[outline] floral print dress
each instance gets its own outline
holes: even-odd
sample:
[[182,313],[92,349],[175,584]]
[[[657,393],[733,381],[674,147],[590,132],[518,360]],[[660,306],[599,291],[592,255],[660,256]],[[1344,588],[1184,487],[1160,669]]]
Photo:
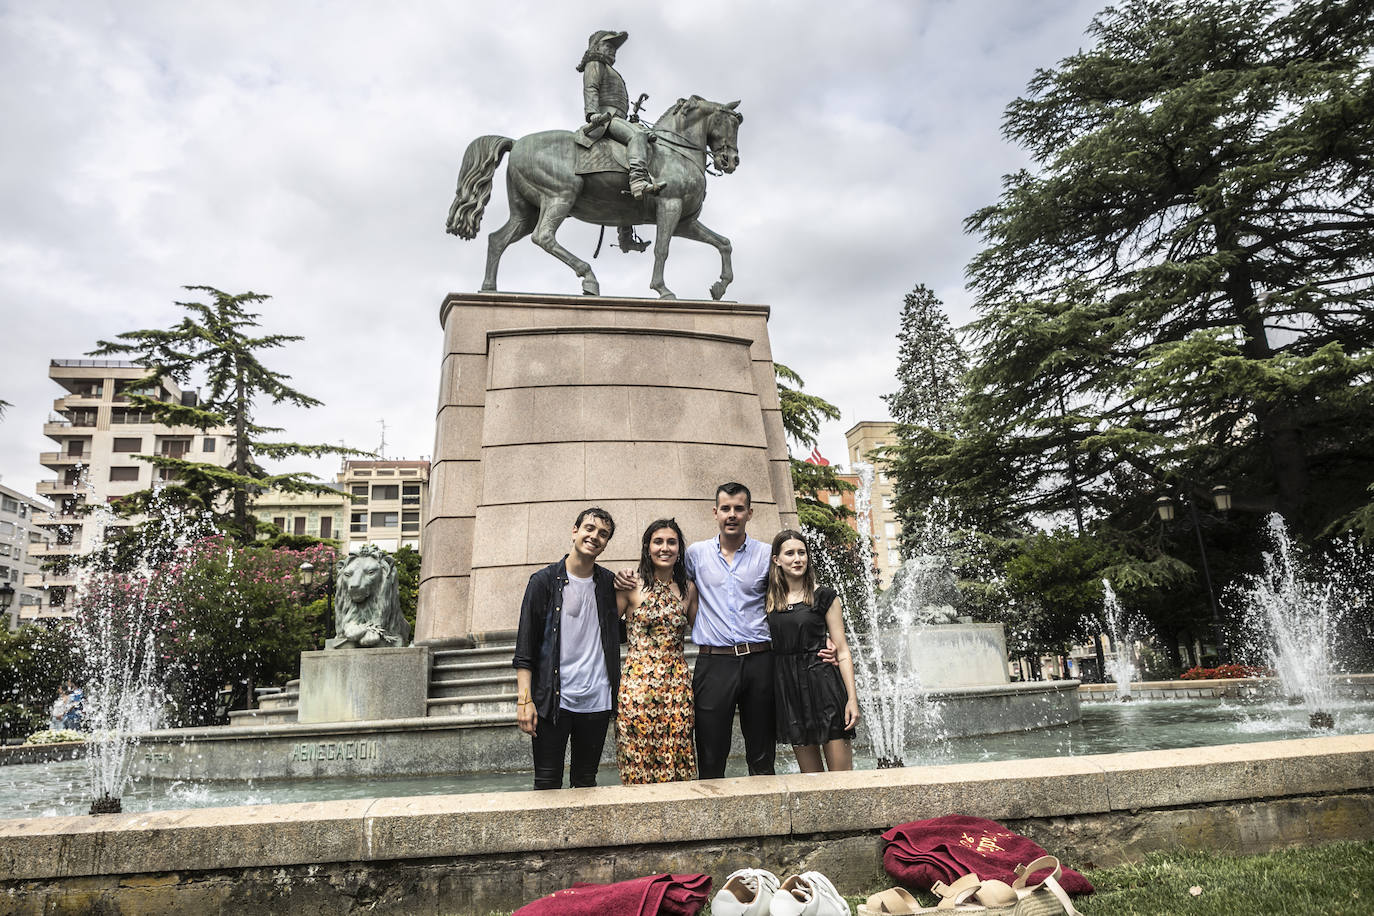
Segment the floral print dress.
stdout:
[[672,585],[655,580],[644,586],[642,603],[627,612],[628,651],[623,666],[619,689],[616,727],[618,764],[623,784],[641,784],[695,779],[696,771],[693,737],[694,721],[692,679],[682,650],[688,623],[683,599],[673,593]]

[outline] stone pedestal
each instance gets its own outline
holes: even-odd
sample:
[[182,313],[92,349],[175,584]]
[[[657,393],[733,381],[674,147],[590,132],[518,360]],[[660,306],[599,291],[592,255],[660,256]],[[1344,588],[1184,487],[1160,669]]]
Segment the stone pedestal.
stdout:
[[430,669],[430,650],[426,647],[333,649],[302,652],[298,723],[348,722],[425,717]]
[[494,293],[449,295],[440,310],[445,339],[416,630],[417,644],[452,644],[515,628],[528,575],[566,553],[575,517],[585,506],[601,506],[613,515],[618,528],[600,562],[613,568],[637,564],[643,527],[658,517],[676,517],[690,543],[717,533],[711,514],[715,486],[734,479],[751,488],[755,513],[749,531],[763,540],[797,519],[767,331],[768,306],[729,303]]
[[960,623],[917,628],[910,634],[908,668],[917,674],[921,687],[926,690],[1003,685],[1009,683],[1004,626],[999,623]]

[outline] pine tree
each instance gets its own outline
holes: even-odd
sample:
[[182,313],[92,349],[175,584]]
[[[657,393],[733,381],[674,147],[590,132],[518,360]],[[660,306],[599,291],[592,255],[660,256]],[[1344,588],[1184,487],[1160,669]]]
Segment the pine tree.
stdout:
[[920,283],[905,296],[898,335],[899,347],[897,373],[899,387],[896,392],[882,396],[894,421],[901,426],[917,426],[941,432],[951,432],[956,406],[963,393],[962,375],[967,366],[967,355],[961,346],[941,302],[929,288]]
[[980,347],[961,434],[925,448],[920,459],[950,487],[1020,514],[1070,511],[1077,501],[1090,518],[1122,512],[1122,500],[1182,489],[1204,499],[1212,484],[1229,484],[1239,510],[1277,509],[1309,537],[1347,520],[1371,524],[1368,489],[1374,474],[1374,200],[1374,9],[1368,1],[1130,0],[1097,15],[1090,30],[1097,44],[1038,74],[1007,111],[1004,133],[1031,153],[1036,168],[1008,175],[1000,201],[971,215],[966,226],[986,241],[968,269],[982,315],[971,328]]
[[[257,354],[304,338],[278,334],[253,336],[260,315],[246,309],[271,297],[250,292],[229,294],[205,285],[187,288],[210,296],[213,303],[176,302],[189,313],[172,328],[136,330],[119,334],[115,341],[102,341],[88,356],[130,355],[150,373],[131,388],[154,388],[165,378],[187,387],[203,376],[205,398],[195,404],[168,403],[145,394],[129,394],[130,404],[150,413],[158,424],[202,430],[230,428],[233,457],[227,466],[162,455],[138,455],[160,469],[174,482],[166,488],[176,501],[218,513],[223,527],[242,543],[251,543],[258,528],[248,509],[251,496],[271,488],[290,493],[325,493],[331,489],[310,473],[269,474],[259,463],[259,459],[363,453],[335,446],[266,441],[263,436],[284,431],[255,422],[255,407],[263,399],[308,408],[322,406],[322,402],[291,387],[288,376],[268,369]],[[128,497],[123,508],[135,512],[147,507],[151,489]]]

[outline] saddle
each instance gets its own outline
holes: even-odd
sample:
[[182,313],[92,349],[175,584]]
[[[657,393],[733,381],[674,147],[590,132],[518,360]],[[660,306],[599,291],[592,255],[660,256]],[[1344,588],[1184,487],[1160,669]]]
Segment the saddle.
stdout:
[[626,145],[617,141],[608,135],[604,135],[597,139],[591,139],[580,129],[574,132],[575,151],[574,174],[582,175],[600,172],[614,172],[629,173],[627,149]]

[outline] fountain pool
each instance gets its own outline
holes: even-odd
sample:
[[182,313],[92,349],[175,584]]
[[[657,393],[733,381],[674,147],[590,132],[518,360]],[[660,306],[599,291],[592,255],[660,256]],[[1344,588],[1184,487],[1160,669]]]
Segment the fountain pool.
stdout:
[[[1132,704],[1083,703],[1081,719],[1062,726],[1005,734],[938,740],[908,748],[904,759],[912,766],[1078,756],[1311,737],[1305,709],[1290,706],[1282,698],[1264,702],[1197,700],[1138,701]],[[475,775],[430,777],[230,782],[137,779],[123,795],[126,812],[331,800],[529,790],[532,780],[527,772],[510,772]],[[0,819],[83,814],[90,804],[82,761],[61,762],[0,767]],[[1374,703],[1367,699],[1335,699],[1338,734],[1374,733]],[[603,766],[598,784],[617,785],[616,769]],[[858,769],[872,769],[877,760],[861,753],[855,758]],[[745,776],[743,762],[733,758],[726,776]],[[779,755],[779,773],[796,769],[788,755]]]

